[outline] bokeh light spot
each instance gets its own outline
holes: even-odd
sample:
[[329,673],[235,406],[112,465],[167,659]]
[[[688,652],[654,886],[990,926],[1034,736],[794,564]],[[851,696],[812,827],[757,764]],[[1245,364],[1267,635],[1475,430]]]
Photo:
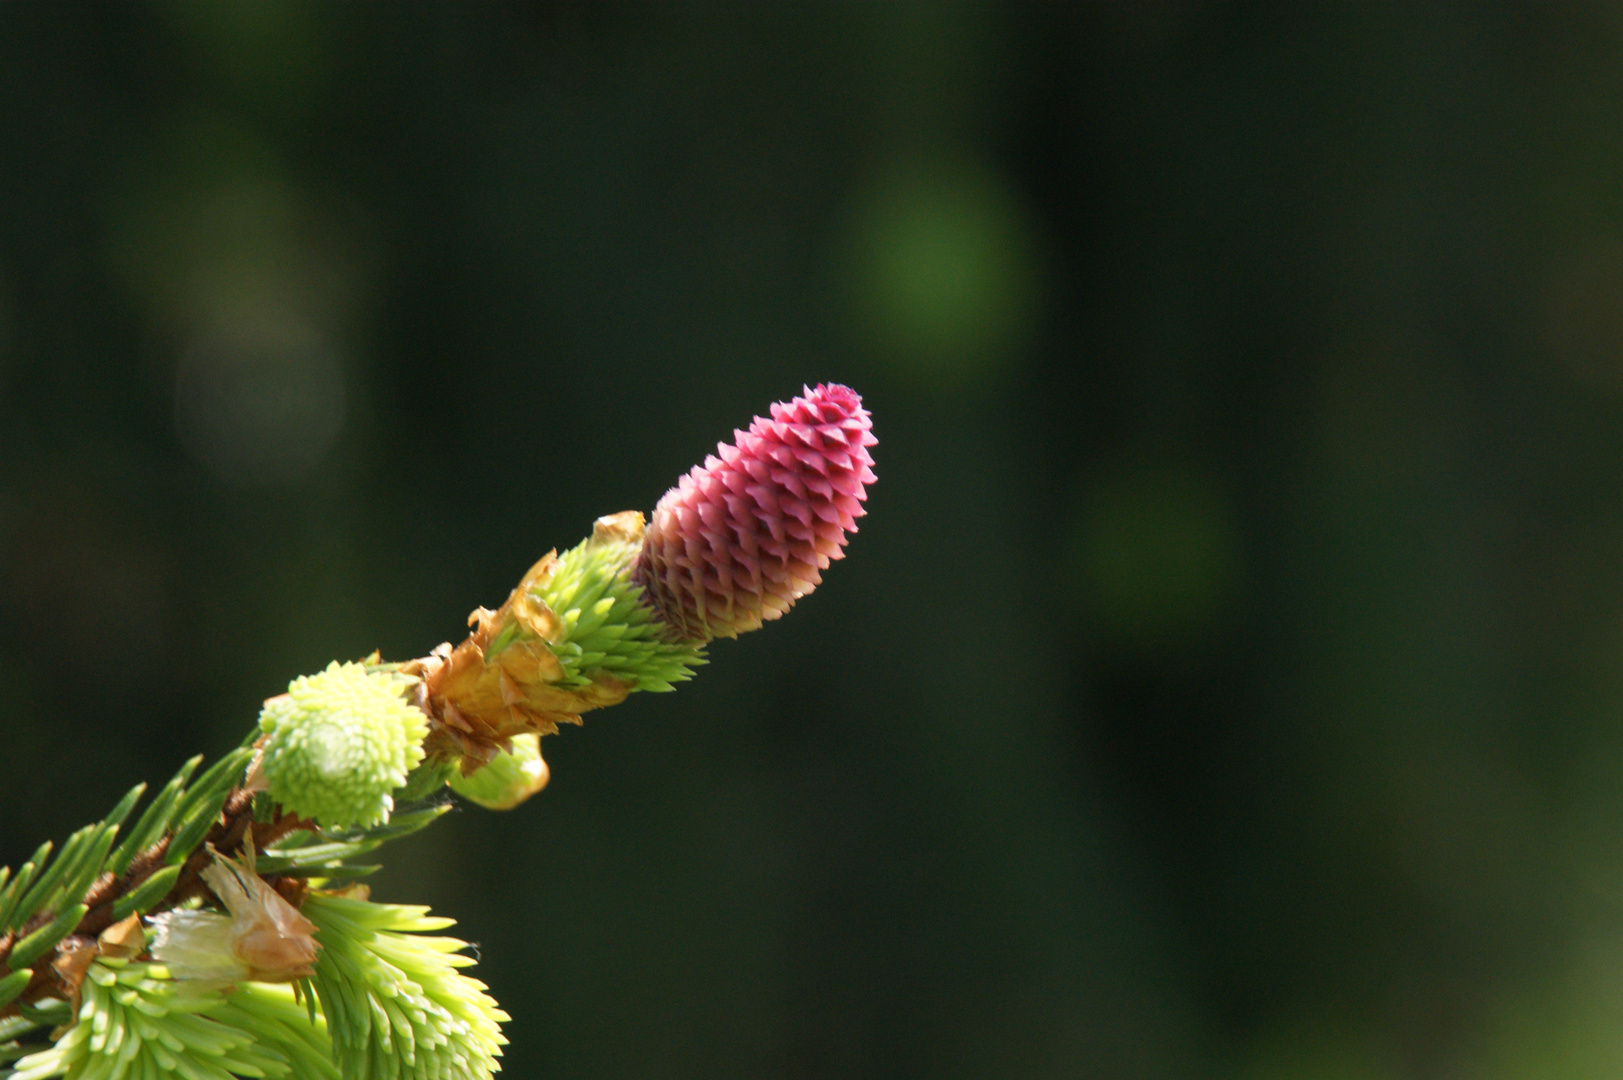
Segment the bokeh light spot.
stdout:
[[958,385],[1001,365],[1029,339],[1039,304],[1039,279],[1030,224],[1009,187],[983,168],[955,166],[893,176],[874,185],[855,216],[848,278],[862,325],[875,351],[917,376]]
[[1595,955],[1549,981],[1534,980],[1491,1009],[1473,1074],[1511,1080],[1605,1080],[1623,1073],[1623,1008],[1617,976],[1616,941],[1593,941]]
[[311,325],[297,320],[262,319],[216,328],[197,334],[182,356],[175,387],[175,416],[178,434],[190,454],[228,483],[288,483],[305,477],[323,460],[343,427],[345,395],[341,364],[325,337]]
[[1327,1023],[1322,1031],[1311,1025],[1305,1029],[1289,1029],[1272,1033],[1255,1046],[1244,1065],[1237,1072],[1237,1080],[1397,1080],[1399,1072],[1383,1059],[1387,1056],[1353,1032],[1336,1029]]

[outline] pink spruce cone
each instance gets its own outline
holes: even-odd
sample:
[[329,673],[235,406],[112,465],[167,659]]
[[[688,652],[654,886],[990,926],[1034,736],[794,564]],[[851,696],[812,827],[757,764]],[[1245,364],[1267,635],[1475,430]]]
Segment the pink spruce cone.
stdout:
[[842,556],[847,534],[856,531],[855,519],[864,515],[865,486],[875,481],[868,447],[877,444],[859,395],[843,385],[820,385],[789,402],[772,405],[770,419],[756,417],[747,432],[735,431],[736,444],[718,444],[718,456],[710,456],[659,500],[632,575],[675,634],[691,642],[736,635],[779,617],[820,583],[820,571]]

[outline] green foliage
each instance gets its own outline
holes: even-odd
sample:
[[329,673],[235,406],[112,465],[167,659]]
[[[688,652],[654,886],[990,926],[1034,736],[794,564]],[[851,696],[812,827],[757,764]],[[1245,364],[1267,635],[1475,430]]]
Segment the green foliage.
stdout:
[[422,712],[401,697],[406,680],[356,664],[334,664],[316,675],[294,679],[286,694],[267,701],[259,722],[267,737],[263,749],[263,769],[272,797],[287,810],[329,826],[368,826],[388,821],[393,805],[392,794],[420,762],[428,724]]
[[346,1080],[474,1080],[488,1077],[499,1068],[495,1060],[506,1041],[497,1025],[508,1018],[485,992],[485,985],[456,971],[474,962],[459,951],[467,946],[458,939],[425,935],[452,925],[452,920],[427,917],[427,908],[378,904],[317,894],[308,898],[301,912],[317,925],[323,948],[312,979],[332,1032],[334,1052]]
[[[63,908],[63,900],[85,876],[83,872],[88,865],[92,873],[99,869],[102,860],[92,858],[97,849],[105,857],[104,834],[112,831],[100,825],[91,825],[78,831],[71,836],[56,859],[47,863],[17,905],[10,927],[16,929],[38,915],[53,913]],[[86,880],[67,903],[76,903],[90,883]]]
[[[463,942],[422,934],[450,924],[412,909],[315,896],[305,906],[322,917],[324,957],[302,1003],[287,986],[248,982],[175,981],[166,966],[102,957],[86,973],[78,1012],[53,999],[19,1005],[20,1015],[0,1023],[0,1080],[116,1080],[181,1076],[194,1080],[258,1077],[326,1080],[368,1080],[372,1077],[477,1078],[491,1075],[502,1039],[496,1023],[505,1018],[478,982],[454,970],[473,961],[456,954]],[[202,759],[193,758],[158,792],[118,844],[119,829],[139,802],[146,785],[131,788],[104,820],[78,830],[58,850],[48,841],[15,873],[0,867],[0,926],[16,935],[0,977],[0,1007],[10,1006],[29,985],[33,971],[87,915],[86,893],[105,874],[124,875],[137,857],[167,838],[162,864],[112,901],[113,921],[148,910],[173,892],[187,860],[208,834],[257,751],[247,744],[226,755],[188,785]],[[401,698],[398,677],[335,664],[320,677],[295,681],[284,708],[262,726],[285,766],[300,722],[304,736],[334,719],[370,723],[383,760],[373,763],[373,802],[383,813],[328,813],[328,827],[296,831],[269,847],[257,862],[261,872],[339,882],[376,870],[347,861],[436,821],[451,804],[413,807],[388,819],[389,795],[420,760],[425,718]],[[337,1056],[317,994],[341,1017],[342,1053]],[[56,1026],[60,1037],[45,1047],[25,1036]],[[283,786],[283,808],[316,816]],[[341,779],[352,796],[356,769],[347,768]]]
[[587,685],[592,674],[600,671],[630,683],[634,690],[670,691],[673,684],[692,678],[692,668],[706,663],[702,647],[666,640],[664,625],[643,600],[643,589],[629,579],[629,568],[640,546],[627,540],[594,536],[561,555],[553,573],[533,593],[561,618],[565,635],[551,646],[566,672],[564,685]]
[[156,842],[168,828],[175,805],[185,790],[185,784],[202,760],[200,755],[188,760],[150,803],[132,828],[124,841],[110,857],[108,867],[113,873],[122,873],[136,856]]
[[45,841],[10,880],[3,893],[0,893],[0,930],[15,930],[20,923],[26,922],[29,913],[25,910],[19,919],[19,906],[24,893],[30,886],[39,870],[48,858],[53,846],[50,841]]
[[242,747],[228,754],[207,771],[179,798],[167,824],[173,835],[165,857],[170,864],[182,864],[194,851],[212,825],[233,788],[241,781],[243,772],[254,754],[252,747]]
[[85,904],[77,903],[61,912],[50,921],[22,938],[12,948],[8,962],[12,967],[17,968],[28,965],[52,948],[76,926],[88,910]]
[[0,929],[18,935],[5,958],[7,971],[0,974],[0,1006],[9,1003],[26,985],[23,970],[50,951],[77,926],[88,910],[84,900],[94,883],[113,866],[118,854],[112,850],[121,824],[146,788],[138,784],[117,803],[106,820],[85,827],[72,834],[53,859],[51,842],[43,844],[14,876],[8,868],[0,869]]
[[32,969],[25,967],[21,967],[0,979],[0,1008],[9,1005],[26,987],[32,975]]
[[105,874],[123,874],[135,856],[168,834],[170,838],[166,856],[170,866],[153,874],[114,903],[115,920],[146,909],[163,898],[178,879],[182,864],[194,851],[216,819],[226,798],[239,783],[253,751],[245,746],[225,756],[188,791],[184,785],[202,758],[190,759],[140,816],[124,843],[114,847],[120,827],[145,791],[144,783],[133,787],[114,807],[106,819],[78,830],[65,842],[53,860],[51,842],[44,843],[16,874],[0,868],[0,928],[19,935],[6,958],[9,975],[0,975],[0,996],[9,1001],[16,973],[50,951],[77,926],[88,910],[84,901],[91,887]]
[[397,814],[386,824],[356,829],[334,829],[295,832],[257,858],[256,867],[261,875],[277,874],[302,877],[338,878],[358,876],[354,871],[370,872],[371,868],[358,868],[345,865],[345,860],[375,850],[384,843],[419,831],[450,810],[450,803],[446,802]]
[[325,1018],[315,1007],[314,997],[309,997],[301,1004],[290,986],[248,982],[240,984],[218,1005],[209,1009],[207,1015],[215,1020],[248,1032],[258,1041],[274,1048],[290,1063],[292,1080],[339,1080],[341,1075],[332,1055],[332,1045]]
[[122,920],[135,913],[143,913],[165,896],[175,884],[182,870],[180,865],[170,865],[156,871],[114,903],[112,912],[114,921]]
[[[239,981],[234,987],[207,980],[174,981],[167,967],[102,957],[88,971],[78,1014],[70,1016],[60,1001],[23,1006],[23,1016],[1,1025],[0,1080],[37,1080],[58,1076],[81,1080],[182,1076],[199,1080],[251,1077],[335,1080],[374,1076],[483,1077],[494,1071],[493,1058],[502,1040],[495,1024],[505,1018],[479,984],[453,970],[473,961],[454,955],[463,943],[419,933],[449,925],[449,920],[425,919],[423,910],[313,897],[306,907],[328,913],[321,944],[332,943],[334,959],[321,984],[335,1001],[378,1003],[381,1015],[418,1024],[417,1030],[395,1034],[349,1024],[362,1050],[340,1074],[326,1022],[309,979],[302,1004],[288,986]],[[22,966],[45,955],[86,913],[81,885],[89,871],[111,865],[112,823],[104,822],[76,832],[53,863],[47,843],[16,876],[0,870],[0,897],[10,902],[19,925],[38,918],[29,909],[70,897],[76,901],[17,942],[10,954],[11,973],[0,976],[0,1007],[12,1002],[29,984],[32,969]],[[376,869],[343,861],[431,824],[451,807],[444,803],[397,814],[392,822],[369,827],[295,832],[260,857],[259,867],[269,873],[343,880]],[[192,829],[198,814],[213,821],[223,796],[239,781],[246,756],[235,751],[184,792],[195,759],[159,795],[138,828],[160,837],[169,828]],[[147,908],[170,892],[183,867],[164,865],[112,905],[115,919]],[[14,1038],[56,1023],[65,1027],[54,1045],[42,1048]],[[395,1072],[367,1049],[375,1044],[406,1053]],[[140,791],[116,806],[114,817],[127,816]]]
[[110,826],[120,826],[146,790],[146,784],[142,782],[134,786],[109,813],[102,824]]
[[[277,1042],[264,1037],[270,1026],[255,1022],[253,1032],[206,1016],[227,1004],[219,990],[190,985],[182,992],[153,965],[104,959],[91,966],[84,982],[77,1022],[49,1048],[18,1060],[13,1080],[39,1080],[61,1076],[71,1080],[126,1080],[179,1076],[194,1080],[229,1080],[233,1077],[286,1077],[297,1075]],[[251,1016],[241,1008],[234,1015]]]

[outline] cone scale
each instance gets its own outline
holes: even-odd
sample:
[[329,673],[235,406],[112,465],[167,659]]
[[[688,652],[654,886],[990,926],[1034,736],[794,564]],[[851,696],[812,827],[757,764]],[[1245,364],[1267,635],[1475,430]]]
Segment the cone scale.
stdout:
[[770,418],[758,418],[667,492],[657,505],[633,574],[674,634],[691,642],[738,635],[779,617],[821,582],[821,572],[842,555],[848,534],[855,532],[868,485],[875,481],[869,447],[876,444],[869,415],[855,391],[837,384],[821,384],[788,402],[772,405]]

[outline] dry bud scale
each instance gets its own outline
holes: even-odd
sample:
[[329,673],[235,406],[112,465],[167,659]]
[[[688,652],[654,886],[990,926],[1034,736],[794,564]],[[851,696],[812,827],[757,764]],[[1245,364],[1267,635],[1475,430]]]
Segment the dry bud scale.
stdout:
[[465,967],[462,941],[428,933],[451,925],[419,908],[372,903],[350,860],[435,821],[447,808],[444,785],[489,809],[510,809],[544,787],[549,776],[539,738],[640,690],[668,691],[704,662],[707,642],[761,627],[813,590],[856,528],[873,474],[871,421],[855,391],[821,384],[758,418],[665,494],[648,522],[634,510],[600,518],[581,545],[541,558],[497,610],[475,609],[466,640],[410,662],[333,664],[269,700],[245,744],[199,775],[193,758],[128,822],[146,787],[135,787],[105,819],[74,834],[57,852],[46,843],[16,873],[0,868],[0,1080],[156,1077],[477,1080],[498,1071],[504,1014]]

